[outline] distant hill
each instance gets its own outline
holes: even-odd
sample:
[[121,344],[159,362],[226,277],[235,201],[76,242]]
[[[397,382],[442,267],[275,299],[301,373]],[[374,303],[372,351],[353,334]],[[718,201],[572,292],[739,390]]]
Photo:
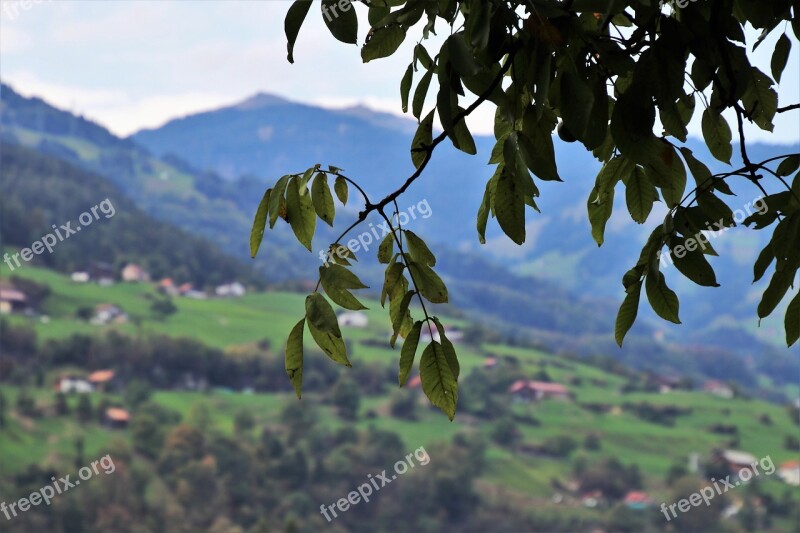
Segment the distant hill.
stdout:
[[[249,283],[260,283],[259,279],[249,267],[221,252],[208,241],[191,235],[169,224],[155,220],[137,207],[120,189],[103,177],[53,157],[21,147],[3,143],[0,147],[1,172],[3,245],[8,247],[27,248],[47,234],[55,233],[53,226],[67,225],[76,232],[68,236],[67,230],[60,231],[65,238],[53,246],[53,253],[44,252],[36,256],[34,263],[64,272],[83,269],[93,262],[109,263],[120,269],[125,263],[132,262],[143,266],[155,277],[171,277],[178,281],[191,282],[200,287],[237,280]],[[81,233],[77,233],[79,215],[104,202]],[[3,276],[10,275],[9,269],[2,265]]]

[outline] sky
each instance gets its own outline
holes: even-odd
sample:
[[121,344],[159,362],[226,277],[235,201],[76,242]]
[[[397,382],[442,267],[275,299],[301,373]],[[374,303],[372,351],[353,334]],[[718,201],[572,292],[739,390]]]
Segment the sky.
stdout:
[[[288,64],[283,22],[290,0],[1,0],[0,5],[0,78],[26,96],[38,96],[53,104],[99,122],[118,135],[126,136],[140,129],[157,127],[174,118],[237,103],[261,91],[300,102],[335,108],[362,104],[376,110],[402,115],[398,84],[411,58],[415,38],[409,37],[394,57],[362,64],[358,46],[342,44],[329,35],[318,10],[313,7],[300,33],[295,50],[295,64]],[[776,116],[774,135],[749,126],[747,139],[796,144],[800,139],[800,112],[796,111]],[[779,92],[781,106],[800,102],[800,45],[789,32],[794,47]],[[486,105],[467,121],[474,133],[492,134],[494,110]],[[767,73],[776,34],[759,47],[752,62]],[[360,16],[359,38],[362,43],[368,30],[365,9],[358,5]],[[699,112],[689,131],[699,137]],[[753,42],[757,33],[750,31],[747,42]],[[440,40],[434,39],[428,47],[432,51]]]

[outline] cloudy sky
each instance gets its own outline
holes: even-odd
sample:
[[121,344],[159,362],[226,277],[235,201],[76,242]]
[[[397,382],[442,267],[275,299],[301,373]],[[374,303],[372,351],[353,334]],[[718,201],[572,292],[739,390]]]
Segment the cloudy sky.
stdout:
[[[283,21],[289,0],[196,1],[142,0],[95,1],[89,0],[2,0],[0,7],[0,78],[25,95],[37,95],[55,104],[94,119],[121,136],[146,127],[156,127],[173,118],[238,102],[260,91],[280,95],[297,101],[335,107],[359,104],[400,115],[399,80],[409,61],[414,40],[409,38],[395,57],[362,65],[358,47],[337,42],[327,32],[319,12],[313,9],[302,29],[295,52],[295,65],[287,63]],[[753,130],[748,138],[795,144],[800,138],[800,111],[777,117],[775,136]],[[800,102],[800,46],[794,38],[792,54],[780,91],[781,105]],[[489,133],[492,129],[493,110],[487,108],[469,121],[476,132]],[[764,43],[756,52],[754,63],[769,73],[769,60],[775,38]],[[358,33],[363,41],[367,28],[365,15]]]

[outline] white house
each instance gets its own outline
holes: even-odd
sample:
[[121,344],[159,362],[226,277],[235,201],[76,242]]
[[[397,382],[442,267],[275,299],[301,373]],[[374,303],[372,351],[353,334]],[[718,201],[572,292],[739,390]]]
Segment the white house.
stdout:
[[91,383],[85,379],[81,378],[67,376],[62,378],[58,381],[57,388],[61,393],[78,393],[83,394],[92,392],[94,389]]
[[337,316],[339,326],[345,326],[361,328],[367,327],[368,323],[368,318],[365,313],[354,311],[349,312],[343,312]]
[[75,271],[77,272],[72,272],[71,277],[72,282],[77,283],[87,283],[90,279],[89,273],[84,271]]
[[243,297],[246,293],[246,289],[241,283],[237,282],[232,282],[232,283],[220,285],[215,290],[215,294],[220,297]]

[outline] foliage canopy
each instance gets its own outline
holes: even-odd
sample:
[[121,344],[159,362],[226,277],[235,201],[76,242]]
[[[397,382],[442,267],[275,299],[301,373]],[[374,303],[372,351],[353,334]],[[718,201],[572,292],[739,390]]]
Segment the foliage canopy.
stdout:
[[[388,302],[393,332],[391,346],[402,336],[399,381],[403,386],[414,363],[423,327],[430,334],[419,363],[422,388],[431,401],[453,419],[458,399],[459,361],[439,319],[428,314],[426,303],[448,302],[447,287],[433,269],[437,259],[421,238],[400,226],[396,200],[423,173],[437,146],[446,140],[467,154],[476,154],[475,144],[464,118],[486,102],[496,105],[494,134],[497,141],[489,162],[496,166],[477,211],[477,233],[483,244],[490,216],[517,245],[525,242],[527,208],[537,209],[538,181],[561,181],[555,160],[553,132],[564,142],[579,142],[603,164],[585,204],[594,240],[601,246],[619,183],[625,190],[625,202],[634,222],[645,223],[656,201],[663,201],[669,210],[662,223],[653,229],[636,264],[621,278],[626,294],[617,315],[615,337],[620,346],[637,315],[643,288],[651,307],[663,319],[680,324],[679,300],[660,270],[665,246],[680,273],[701,286],[718,286],[707,256],[716,254],[702,232],[735,226],[734,213],[722,197],[731,196],[730,181],[744,178],[759,190],[767,207],[741,222],[756,230],[772,229],[772,238],[754,264],[754,281],[772,273],[757,309],[759,319],[770,315],[791,290],[800,262],[800,154],[789,154],[754,163],[749,157],[744,129],[745,121],[772,132],[775,113],[797,111],[799,103],[780,108],[775,88],[788,61],[792,43],[787,30],[800,39],[800,2],[785,0],[713,0],[665,4],[651,0],[373,0],[365,3],[370,30],[360,51],[364,63],[393,55],[413,31],[419,38],[400,84],[402,110],[410,110],[420,123],[409,150],[415,170],[399,188],[375,203],[339,168],[316,165],[303,172],[283,176],[263,195],[251,233],[251,253],[256,255],[267,223],[271,229],[280,218],[289,223],[298,240],[310,250],[317,217],[331,225],[336,212],[328,181],[332,178],[337,199],[346,204],[350,186],[359,192],[365,205],[358,217],[329,248],[330,267],[320,267],[320,283],[307,301],[306,315],[291,332],[286,357],[287,374],[301,396],[304,325],[322,350],[337,363],[350,365],[331,302],[347,309],[364,308],[350,291],[366,287],[350,269],[356,255],[339,241],[375,211],[393,228],[378,250],[378,259],[387,266],[380,304]],[[713,157],[730,166],[733,154],[733,130],[722,112],[734,115],[742,166],[716,175],[686,147],[688,122],[700,113],[703,137]],[[321,2],[321,14],[334,38],[357,45],[359,17],[350,0]],[[744,30],[746,25],[762,32],[749,51],[755,50],[771,32],[780,32],[768,73],[751,64]],[[289,61],[294,62],[294,44],[313,3],[299,0],[290,6],[285,21]],[[800,335],[800,294],[794,295],[785,316],[786,344],[793,345]],[[437,31],[447,36],[433,53],[424,46]],[[416,298],[424,318],[415,322],[408,307]],[[426,95],[435,90],[435,108],[425,112]],[[433,136],[434,117],[438,117],[443,133]],[[328,298],[317,292],[321,284]]]

